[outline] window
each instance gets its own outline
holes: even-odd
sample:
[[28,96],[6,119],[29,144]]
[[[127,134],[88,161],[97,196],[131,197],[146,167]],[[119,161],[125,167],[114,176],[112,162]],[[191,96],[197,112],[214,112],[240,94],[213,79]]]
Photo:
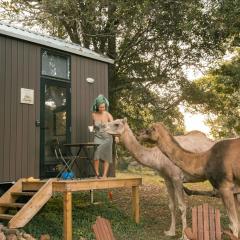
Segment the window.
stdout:
[[45,76],[55,77],[58,78],[70,80],[70,60],[69,56],[66,56],[58,54],[45,50],[43,50],[42,53],[42,65],[41,74]]

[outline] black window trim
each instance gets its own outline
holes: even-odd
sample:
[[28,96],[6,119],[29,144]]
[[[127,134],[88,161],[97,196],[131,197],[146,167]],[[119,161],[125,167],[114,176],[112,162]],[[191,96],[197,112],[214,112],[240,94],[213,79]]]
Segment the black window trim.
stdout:
[[[61,52],[54,49],[45,48],[41,48],[41,64],[40,73],[41,77],[45,77],[50,78],[54,80],[58,80],[62,81],[71,82],[71,55],[66,53]],[[64,78],[53,76],[42,74],[42,55],[44,51],[46,51],[53,54],[54,55],[55,55],[68,58],[69,62],[69,72],[70,70],[69,78]]]

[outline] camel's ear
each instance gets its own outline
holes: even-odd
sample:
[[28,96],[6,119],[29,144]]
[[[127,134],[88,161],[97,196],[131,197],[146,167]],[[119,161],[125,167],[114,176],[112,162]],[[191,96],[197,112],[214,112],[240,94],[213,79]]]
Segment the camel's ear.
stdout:
[[127,123],[127,118],[126,117],[123,119],[123,123]]

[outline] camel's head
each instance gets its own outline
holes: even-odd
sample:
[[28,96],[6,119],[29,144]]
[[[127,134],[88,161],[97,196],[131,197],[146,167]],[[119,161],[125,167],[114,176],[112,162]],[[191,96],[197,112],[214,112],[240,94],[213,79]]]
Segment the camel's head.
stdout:
[[145,136],[144,134],[145,139],[148,139],[153,142],[157,142],[159,139],[164,138],[164,134],[166,131],[166,129],[162,123],[158,122],[159,123],[153,123],[145,132]]
[[127,123],[127,119],[125,118],[123,119],[117,119],[111,122],[107,123],[105,128],[104,131],[112,135],[121,135],[124,131],[125,124]]
[[145,142],[152,143],[152,142],[149,137],[148,133],[149,129],[143,129],[139,131],[138,132],[136,135],[137,140],[141,142]]

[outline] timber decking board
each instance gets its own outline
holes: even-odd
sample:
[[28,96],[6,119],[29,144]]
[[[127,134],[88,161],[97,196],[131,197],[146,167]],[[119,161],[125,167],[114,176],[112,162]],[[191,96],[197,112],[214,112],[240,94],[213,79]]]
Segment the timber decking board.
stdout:
[[14,215],[4,214],[0,214],[0,219],[5,220],[11,220],[12,219]]
[[65,188],[71,191],[87,190],[96,189],[102,189],[115,188],[126,187],[139,186],[141,183],[141,179],[139,178],[125,179],[108,178],[106,179],[92,179],[76,181],[72,181],[68,182],[69,181],[64,181],[54,182],[54,189],[58,190],[58,187],[64,184]]
[[[101,189],[117,188],[138,186],[142,184],[142,179],[140,178],[108,178],[104,179],[94,179],[72,180],[65,180],[53,181],[53,192],[67,192],[65,191],[75,192],[84,190]],[[23,191],[36,191],[47,181],[29,182],[24,182],[23,180],[22,187]]]
[[20,196],[32,196],[37,192],[15,192],[11,193],[11,195]]
[[0,203],[0,207],[13,208],[21,208],[26,204],[22,203]]

